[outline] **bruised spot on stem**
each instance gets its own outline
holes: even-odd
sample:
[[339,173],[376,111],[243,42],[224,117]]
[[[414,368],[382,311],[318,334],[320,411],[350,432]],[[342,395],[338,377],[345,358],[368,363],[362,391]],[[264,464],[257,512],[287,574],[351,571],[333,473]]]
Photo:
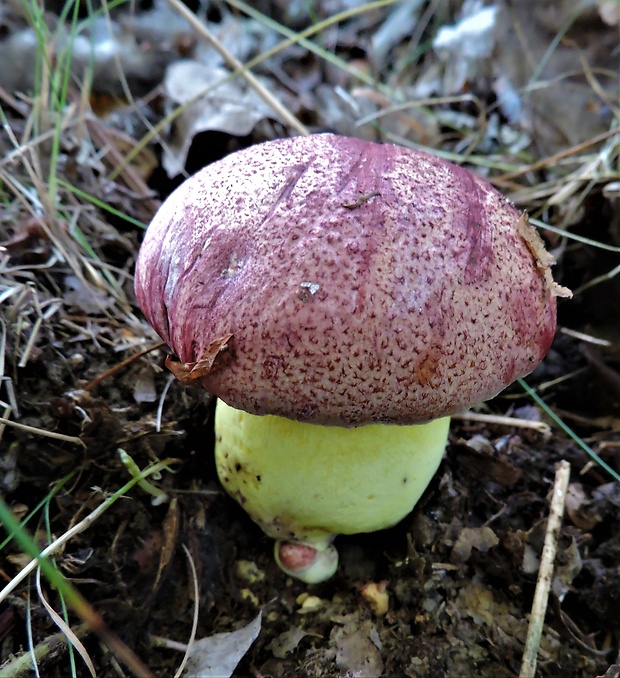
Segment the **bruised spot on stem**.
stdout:
[[281,564],[288,570],[295,571],[305,569],[311,565],[317,559],[317,550],[310,546],[298,543],[291,543],[283,542],[279,548],[279,559]]

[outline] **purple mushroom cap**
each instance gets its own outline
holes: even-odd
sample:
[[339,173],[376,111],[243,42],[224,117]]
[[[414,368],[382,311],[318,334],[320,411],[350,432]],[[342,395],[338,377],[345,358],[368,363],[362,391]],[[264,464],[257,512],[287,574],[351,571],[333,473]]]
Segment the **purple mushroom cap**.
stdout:
[[[549,348],[556,326],[556,294],[544,250],[528,220],[488,183],[471,172],[424,152],[329,134],[270,141],[227,156],[188,179],[165,201],[150,225],[138,257],[135,286],[138,302],[150,324],[183,364],[207,363],[197,382],[230,405],[254,414],[273,414],[311,423],[346,426],[380,423],[413,424],[452,414],[493,396],[538,365]],[[216,360],[219,347],[229,349]]]

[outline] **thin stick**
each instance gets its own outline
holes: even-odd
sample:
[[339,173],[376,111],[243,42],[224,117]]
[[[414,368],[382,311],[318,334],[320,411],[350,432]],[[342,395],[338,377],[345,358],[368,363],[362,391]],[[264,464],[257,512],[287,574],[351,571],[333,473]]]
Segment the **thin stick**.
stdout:
[[0,425],[4,426],[5,425],[13,427],[24,431],[30,433],[63,441],[69,442],[86,447],[86,444],[79,437],[62,434],[19,423],[12,420],[0,417]]
[[96,388],[101,382],[117,373],[140,358],[155,350],[165,346],[165,342],[160,342],[129,357],[118,363],[98,376],[86,385],[82,390],[90,391]]
[[470,412],[470,410],[453,416],[453,418],[458,420],[479,422],[502,426],[506,426],[527,429],[532,429],[548,436],[551,432],[550,426],[544,422],[528,420],[520,418],[490,414]]
[[541,559],[528,630],[519,678],[534,678],[536,669],[537,658],[553,575],[553,570],[558,538],[562,522],[565,506],[565,501],[570,475],[570,464],[563,459],[557,466],[549,515]]

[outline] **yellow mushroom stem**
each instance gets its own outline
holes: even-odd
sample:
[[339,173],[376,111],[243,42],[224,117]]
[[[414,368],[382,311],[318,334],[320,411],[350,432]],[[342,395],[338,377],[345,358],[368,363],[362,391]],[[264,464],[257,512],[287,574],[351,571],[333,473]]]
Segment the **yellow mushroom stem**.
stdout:
[[352,428],[331,427],[299,422],[276,416],[258,416],[237,410],[218,400],[215,419],[216,439],[215,455],[219,478],[227,492],[237,500],[266,534],[277,540],[276,559],[285,572],[308,583],[316,583],[329,578],[337,569],[337,554],[331,543],[336,535],[376,531],[394,525],[410,512],[426,488],[441,462],[448,436],[449,418],[441,418],[425,424],[404,426],[375,424]]

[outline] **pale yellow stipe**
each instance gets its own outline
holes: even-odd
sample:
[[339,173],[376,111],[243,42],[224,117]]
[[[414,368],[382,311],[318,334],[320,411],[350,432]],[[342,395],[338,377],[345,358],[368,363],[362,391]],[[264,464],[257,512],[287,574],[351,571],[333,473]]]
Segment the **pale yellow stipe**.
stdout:
[[276,539],[299,541],[324,550],[337,533],[350,534],[379,530],[393,525],[409,513],[424,491],[440,464],[447,440],[449,419],[443,418],[426,424],[409,426],[371,425],[350,429],[302,423],[275,416],[258,416],[234,409],[218,400],[216,412],[216,463],[221,483],[266,533]]

